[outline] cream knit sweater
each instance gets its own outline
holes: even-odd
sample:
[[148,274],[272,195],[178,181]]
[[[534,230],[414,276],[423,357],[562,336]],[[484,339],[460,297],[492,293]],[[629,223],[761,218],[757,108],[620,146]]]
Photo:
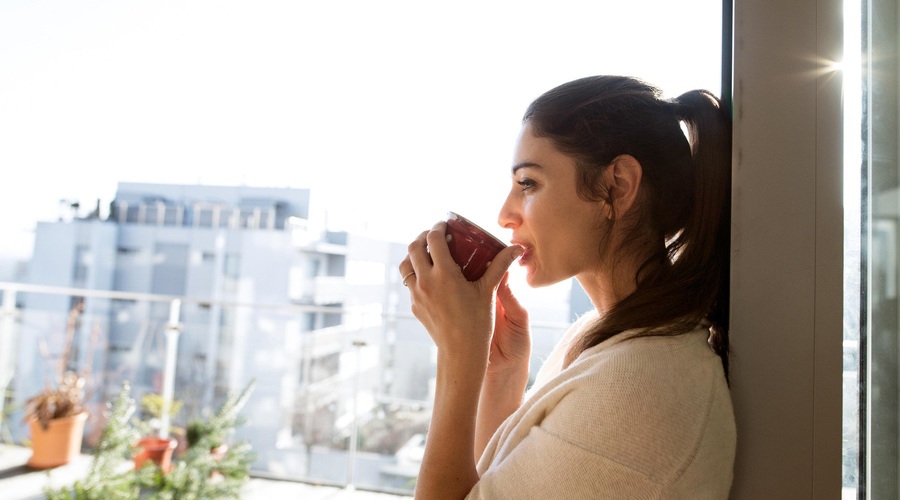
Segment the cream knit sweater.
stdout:
[[521,407],[500,426],[488,445],[478,465],[480,480],[466,498],[475,499],[727,499],[732,479],[736,437],[732,404],[719,358],[707,344],[708,331],[702,328],[679,336],[635,337],[625,332],[586,351],[564,371],[561,363],[571,340],[579,334],[591,317],[583,317],[570,328],[539,372]]

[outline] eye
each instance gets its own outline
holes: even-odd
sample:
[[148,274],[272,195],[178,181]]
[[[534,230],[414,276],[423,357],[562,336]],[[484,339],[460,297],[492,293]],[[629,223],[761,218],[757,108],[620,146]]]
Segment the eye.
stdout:
[[524,178],[515,182],[522,188],[522,191],[526,191],[531,188],[535,186],[536,184],[534,181],[528,178]]

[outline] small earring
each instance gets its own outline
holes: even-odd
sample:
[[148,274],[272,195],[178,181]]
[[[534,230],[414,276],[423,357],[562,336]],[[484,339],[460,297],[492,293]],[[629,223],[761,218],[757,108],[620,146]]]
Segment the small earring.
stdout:
[[602,202],[602,209],[601,209],[605,217],[609,220],[613,220],[614,218],[614,211],[612,207],[612,205],[608,204],[610,203]]

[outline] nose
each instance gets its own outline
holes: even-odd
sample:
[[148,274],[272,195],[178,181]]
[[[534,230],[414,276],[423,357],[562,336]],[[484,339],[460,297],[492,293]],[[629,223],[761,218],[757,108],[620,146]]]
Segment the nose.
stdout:
[[502,228],[513,229],[521,223],[521,214],[513,198],[513,192],[511,191],[501,207],[498,217],[498,223]]

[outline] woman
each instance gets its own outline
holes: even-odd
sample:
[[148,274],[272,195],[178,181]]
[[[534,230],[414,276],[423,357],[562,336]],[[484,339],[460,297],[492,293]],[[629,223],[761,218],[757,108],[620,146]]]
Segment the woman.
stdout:
[[[438,351],[435,402],[416,492],[417,498],[593,498],[728,498],[735,451],[734,417],[727,382],[728,353],[727,326],[731,119],[722,102],[706,91],[691,91],[671,100],[662,99],[658,89],[631,77],[598,76],[580,79],[550,90],[532,103],[525,114],[512,168],[512,188],[500,212],[499,223],[513,232],[512,245],[499,254],[481,280],[468,283],[450,257],[441,222],[409,244],[409,254],[399,267],[412,298],[412,311],[431,334]],[[579,319],[559,342],[526,393],[530,352],[529,317],[508,286],[506,270],[517,257],[530,286],[544,286],[576,276],[597,310]]]

